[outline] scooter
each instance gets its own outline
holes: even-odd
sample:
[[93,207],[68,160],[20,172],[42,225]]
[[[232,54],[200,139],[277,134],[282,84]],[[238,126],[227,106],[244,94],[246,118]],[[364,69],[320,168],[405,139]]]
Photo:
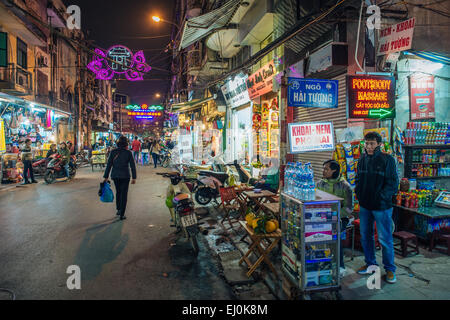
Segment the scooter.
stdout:
[[49,160],[48,158],[43,158],[32,163],[32,166],[34,175],[38,175],[41,176],[45,175],[45,174]]
[[[44,176],[44,179],[47,184],[51,184],[54,183],[57,178],[61,178],[66,177],[64,166],[62,163],[61,155],[55,154],[51,156],[52,159],[48,162],[47,167],[47,169]],[[76,174],[76,165],[74,162],[73,165],[69,165],[69,174],[70,178],[73,178]],[[73,161],[73,158],[71,157],[71,161]]]
[[175,223],[177,227],[182,229],[185,237],[188,238],[192,246],[195,255],[198,255],[199,249],[198,245],[197,236],[199,232],[198,221],[194,209],[194,204],[190,197],[190,195],[185,193],[180,193],[174,197],[173,202],[172,200],[175,210],[175,216],[176,220]]
[[197,177],[198,185],[197,189],[195,192],[195,199],[198,203],[202,205],[206,205],[212,200],[216,201],[216,198],[220,195],[219,188],[224,186],[225,182],[229,176],[226,172],[218,172],[203,170],[198,172],[198,179]]

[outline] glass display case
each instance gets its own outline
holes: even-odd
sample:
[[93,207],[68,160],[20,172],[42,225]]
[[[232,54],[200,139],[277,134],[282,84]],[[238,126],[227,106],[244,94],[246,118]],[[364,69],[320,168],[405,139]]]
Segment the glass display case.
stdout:
[[340,206],[341,198],[316,189],[316,199],[305,201],[299,200],[281,192],[281,228],[283,233],[282,244],[282,270],[287,279],[302,292],[331,290],[339,288],[339,262]]

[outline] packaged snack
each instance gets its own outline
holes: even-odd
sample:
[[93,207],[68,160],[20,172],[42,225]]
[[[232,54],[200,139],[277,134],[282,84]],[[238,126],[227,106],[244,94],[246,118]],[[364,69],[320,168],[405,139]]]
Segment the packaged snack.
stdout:
[[340,164],[341,172],[341,173],[345,174],[347,171],[347,167],[346,160],[338,160],[339,166]]
[[347,181],[348,181],[350,185],[354,186],[356,182],[356,174],[353,172],[348,172],[347,175]]
[[345,154],[343,146],[340,144],[339,143],[336,147],[336,148],[338,159],[345,159]]
[[345,157],[348,158],[353,158],[352,146],[349,144],[343,144],[344,151],[345,153]]
[[352,144],[352,148],[353,158],[355,159],[359,159],[360,157],[360,153],[359,142],[355,144]]
[[355,172],[356,170],[356,161],[355,161],[352,159],[347,158],[347,173],[351,172]]

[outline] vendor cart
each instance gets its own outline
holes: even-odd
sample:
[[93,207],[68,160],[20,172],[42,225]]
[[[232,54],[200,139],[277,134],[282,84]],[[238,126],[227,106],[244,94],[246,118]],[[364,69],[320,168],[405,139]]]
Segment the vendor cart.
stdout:
[[283,235],[282,240],[282,269],[284,277],[283,287],[290,299],[309,299],[312,292],[327,291],[335,293],[339,299],[340,282],[339,275],[340,261],[339,257],[340,251],[339,244],[340,224],[340,203],[342,199],[317,189],[315,200],[299,200],[283,192],[281,194],[281,226]]
[[107,159],[107,150],[105,149],[101,149],[103,150],[98,150],[92,151],[92,156],[90,160],[92,171],[94,171],[94,166],[97,166],[101,168],[102,169],[106,167]]

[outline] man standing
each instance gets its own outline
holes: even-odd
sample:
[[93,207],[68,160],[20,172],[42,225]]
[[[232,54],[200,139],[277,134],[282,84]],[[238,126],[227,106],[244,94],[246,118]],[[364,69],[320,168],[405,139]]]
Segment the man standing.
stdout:
[[140,141],[139,141],[137,136],[135,136],[133,143],[132,141],[132,146],[133,156],[136,164],[137,163],[139,162],[139,153],[141,149],[141,145]]
[[[23,173],[24,180],[23,185],[27,184],[36,183],[38,182],[35,180],[32,166],[32,162],[33,158],[31,146],[31,140],[27,138],[22,148],[21,149],[22,157],[22,161],[24,166]],[[29,176],[31,180],[31,183],[28,179],[28,178],[27,174],[29,170]]]
[[392,196],[397,192],[399,181],[394,158],[387,154],[381,152],[380,147],[382,143],[382,138],[377,132],[370,132],[365,135],[365,151],[358,162],[356,180],[355,192],[360,204],[360,226],[361,240],[365,256],[365,261],[366,265],[357,270],[358,274],[364,275],[369,274],[368,268],[373,265],[377,265],[375,254],[374,231],[374,220],[376,223],[378,238],[382,247],[383,264],[386,271],[386,281],[391,284],[396,282],[392,229]]

